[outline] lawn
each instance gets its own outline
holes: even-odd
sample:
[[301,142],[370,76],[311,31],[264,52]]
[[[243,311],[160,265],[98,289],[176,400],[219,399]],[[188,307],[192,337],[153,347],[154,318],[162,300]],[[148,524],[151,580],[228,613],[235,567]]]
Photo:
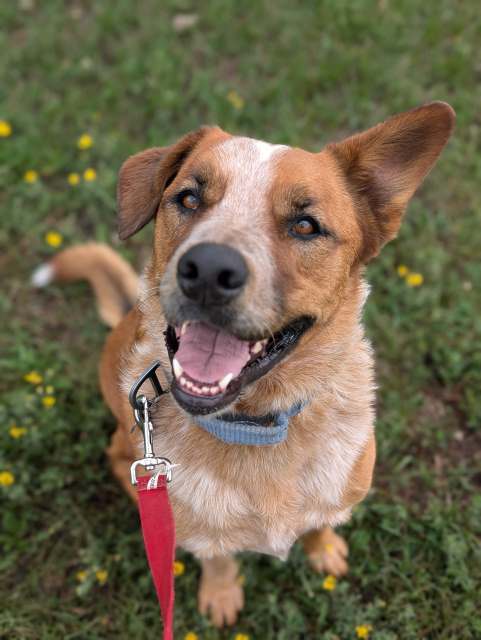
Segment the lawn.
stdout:
[[[190,631],[207,640],[230,639],[245,633],[251,640],[356,639],[356,626],[371,625],[370,639],[480,639],[481,433],[481,260],[481,86],[479,1],[365,0],[308,2],[149,0],[106,2],[87,0],[14,0],[1,4],[0,173],[1,356],[0,471],[1,528],[0,637],[10,640],[148,639],[161,636],[158,610],[140,539],[136,510],[110,475],[104,451],[115,423],[98,395],[96,367],[106,330],[98,320],[90,290],[82,284],[33,292],[28,279],[34,267],[63,246],[94,239],[112,244],[140,270],[149,253],[151,227],[121,246],[115,234],[115,190],[117,170],[127,155],[150,145],[162,145],[202,123],[217,123],[227,130],[316,150],[329,140],[380,121],[388,115],[436,98],[450,102],[458,113],[457,133],[412,204],[400,235],[368,269],[372,292],[364,317],[376,348],[379,391],[377,434],[379,452],[373,489],[343,531],[350,544],[350,574],[329,591],[323,587],[323,577],[312,573],[296,546],[286,563],[253,554],[241,558],[248,603],[235,629],[219,632],[196,612],[197,562],[188,554],[178,554],[186,569],[177,579],[176,639]],[[176,15],[195,12],[197,24],[178,32]],[[423,276],[419,287],[397,272],[400,265]]]

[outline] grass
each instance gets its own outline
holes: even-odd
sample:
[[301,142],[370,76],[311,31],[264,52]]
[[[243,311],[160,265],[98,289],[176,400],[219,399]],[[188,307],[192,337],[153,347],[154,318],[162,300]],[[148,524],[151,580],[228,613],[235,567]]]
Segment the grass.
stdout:
[[[315,150],[328,140],[374,123],[395,112],[432,99],[447,99],[458,112],[458,128],[452,142],[412,205],[400,236],[367,271],[373,287],[365,318],[378,355],[379,406],[377,427],[379,454],[373,490],[343,531],[350,543],[351,572],[331,593],[322,589],[322,578],[310,572],[298,547],[285,564],[267,557],[246,555],[242,560],[247,592],[247,606],[234,630],[219,632],[196,612],[197,563],[189,555],[179,554],[187,569],[177,580],[176,638],[194,630],[202,639],[230,639],[243,632],[253,640],[354,639],[356,625],[371,623],[375,640],[473,639],[481,637],[479,605],[481,509],[480,495],[481,347],[480,281],[481,144],[479,42],[481,37],[478,2],[404,0],[396,3],[382,0],[304,2],[250,0],[240,3],[213,0],[201,6],[187,0],[116,2],[23,0],[1,4],[0,116],[12,125],[12,135],[0,139],[1,349],[0,470],[14,474],[14,484],[1,488],[0,638],[62,640],[160,637],[159,615],[139,536],[136,511],[109,474],[104,449],[115,424],[99,397],[96,378],[97,357],[106,333],[97,318],[90,292],[84,284],[35,292],[27,285],[31,270],[56,250],[45,243],[44,235],[52,229],[62,234],[65,246],[91,239],[110,242],[140,268],[149,252],[150,228],[120,248],[115,235],[115,182],[119,165],[127,155],[150,145],[166,143],[202,123],[217,123],[226,129]],[[411,289],[395,270],[400,263],[424,275],[424,285]],[[195,11],[198,25],[180,34],[171,26],[174,15]],[[97,180],[69,186],[67,174],[95,168]],[[54,385],[55,406],[47,410],[41,402],[47,385]],[[95,144],[83,152],[76,147],[77,138],[88,131]],[[41,373],[45,381],[39,386],[22,380],[31,369]],[[21,439],[10,437],[12,424],[28,429]],[[40,173],[34,184],[22,180],[27,169]],[[94,575],[97,569],[109,571],[103,587]],[[227,97],[231,90],[243,99],[243,104]],[[84,583],[77,580],[78,571],[88,572]]]

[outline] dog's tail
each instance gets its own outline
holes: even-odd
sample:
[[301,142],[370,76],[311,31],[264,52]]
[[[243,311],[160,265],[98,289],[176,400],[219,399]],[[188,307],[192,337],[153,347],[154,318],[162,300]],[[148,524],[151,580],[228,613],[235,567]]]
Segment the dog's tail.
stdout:
[[32,284],[37,287],[43,287],[54,281],[63,282],[86,280],[90,283],[95,293],[99,313],[104,322],[111,327],[115,327],[135,303],[138,295],[139,278],[130,265],[117,253],[107,245],[96,243],[89,243],[68,248],[55,255],[50,261],[39,266],[32,275]]

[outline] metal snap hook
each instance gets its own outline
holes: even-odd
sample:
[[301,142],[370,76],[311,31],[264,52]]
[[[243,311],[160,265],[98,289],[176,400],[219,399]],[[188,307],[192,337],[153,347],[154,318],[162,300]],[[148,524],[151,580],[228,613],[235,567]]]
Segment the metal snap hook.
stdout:
[[150,411],[151,403],[145,395],[136,396],[143,382],[149,377],[154,374],[155,369],[159,366],[159,363],[154,363],[135,383],[130,391],[129,398],[132,405],[136,424],[141,430],[143,438],[144,457],[133,462],[130,469],[131,475],[131,481],[133,485],[137,485],[137,467],[140,465],[148,470],[152,470],[158,466],[162,466],[150,479],[147,486],[148,489],[157,488],[159,477],[162,475],[166,477],[166,482],[171,482],[172,478],[172,469],[179,465],[172,464],[170,460],[164,457],[156,457],[154,452],[153,443],[153,425],[150,418]]

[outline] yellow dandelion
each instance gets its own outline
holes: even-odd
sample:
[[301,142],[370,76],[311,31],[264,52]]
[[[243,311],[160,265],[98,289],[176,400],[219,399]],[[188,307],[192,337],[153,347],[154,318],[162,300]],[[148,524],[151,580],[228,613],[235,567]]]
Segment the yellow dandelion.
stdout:
[[78,138],[77,142],[77,146],[80,150],[84,150],[88,149],[93,146],[93,141],[92,137],[88,134],[83,134]]
[[0,472],[0,485],[5,487],[10,486],[15,482],[15,478],[13,474],[9,471],[2,471],[4,472]]
[[403,278],[407,276],[409,272],[409,270],[407,266],[403,264],[402,264],[397,267],[397,272],[400,277]]
[[249,636],[246,634],[242,633],[238,633],[237,635],[236,633],[234,640],[250,640]]
[[336,577],[332,575],[328,575],[324,580],[322,584],[322,586],[325,590],[329,591],[333,591],[336,587],[337,585],[337,581]]
[[18,439],[22,437],[27,433],[27,429],[23,427],[20,427],[16,425],[12,425],[9,430],[9,432],[10,436],[14,439]]
[[106,582],[108,578],[108,574],[107,570],[102,569],[95,571],[95,574],[96,578],[100,585],[104,585]]
[[54,248],[58,248],[63,242],[63,237],[59,232],[55,231],[49,231],[45,236],[45,243]]
[[27,183],[32,184],[38,181],[39,176],[37,171],[33,170],[28,170],[24,173],[23,180]]
[[184,636],[184,640],[198,640],[198,635],[194,632],[189,632]]
[[234,90],[230,90],[232,91],[229,91],[226,97],[227,101],[238,111],[242,110],[245,104],[245,103],[244,99]]
[[87,182],[91,182],[96,180],[97,175],[95,169],[91,168],[87,168],[84,172],[83,176],[85,181]]
[[56,404],[56,398],[53,396],[44,396],[42,399],[42,403],[44,407],[48,409],[52,407]]
[[10,136],[12,132],[12,128],[9,122],[4,120],[0,120],[0,137],[5,138]]
[[45,390],[46,394],[51,395],[53,394],[55,389],[54,388],[52,385],[47,385],[45,388]]
[[372,625],[368,624],[364,624],[362,625],[356,626],[356,634],[358,638],[368,638],[372,629]]
[[86,570],[79,570],[76,574],[76,579],[79,583],[83,583],[87,579],[88,573]]
[[80,181],[80,177],[78,173],[72,172],[74,173],[70,173],[67,178],[68,183],[72,186],[74,186],[78,185]]
[[173,565],[173,572],[176,577],[183,575],[185,571],[185,566],[183,562],[179,561],[175,561]]
[[422,274],[418,273],[410,273],[406,278],[406,282],[408,286],[413,287],[417,287],[422,285],[424,281]]
[[41,383],[43,380],[42,376],[36,371],[34,370],[24,375],[23,379],[27,382],[31,384],[37,385]]

